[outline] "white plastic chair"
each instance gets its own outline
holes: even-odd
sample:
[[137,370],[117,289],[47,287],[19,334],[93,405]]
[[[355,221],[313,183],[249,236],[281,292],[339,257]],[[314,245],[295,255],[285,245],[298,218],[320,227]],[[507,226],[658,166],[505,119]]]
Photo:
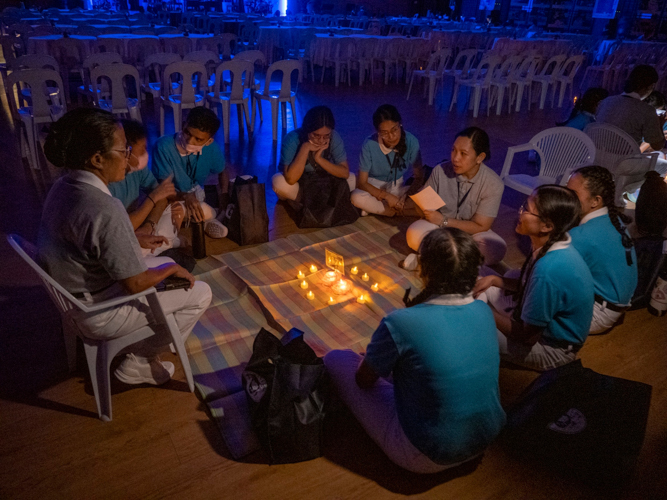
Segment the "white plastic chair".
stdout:
[[[8,66],[11,71],[18,71],[28,69],[51,69],[60,73],[60,68],[56,59],[51,56],[43,54],[30,54],[11,59],[11,63],[8,63]],[[60,89],[56,87],[52,87],[48,89],[48,93],[51,98],[51,104],[56,105],[60,105]],[[31,98],[31,92],[30,88],[25,88],[20,90],[22,95],[28,102]]]
[[399,63],[404,65],[405,82],[406,84],[411,77],[413,66],[418,67],[418,61],[423,59],[426,53],[428,53],[426,40],[418,38],[414,38],[406,41],[403,45],[399,57]]
[[[207,72],[206,67],[202,63],[194,61],[181,61],[170,64],[166,67],[163,75],[160,114],[160,136],[164,135],[164,111],[166,106],[172,108],[175,131],[177,132],[181,131],[182,113],[183,109],[191,109],[205,104],[205,92],[201,90],[201,83],[206,81]],[[180,88],[174,89],[172,82],[172,75],[179,75]]]
[[[614,175],[616,184],[615,201],[617,205],[621,205],[623,193],[627,191],[633,191],[640,187],[644,180],[644,172],[655,169],[659,153],[641,153],[638,144],[631,136],[621,129],[612,125],[603,123],[591,123],[584,129],[584,133],[591,139],[596,148],[595,163],[606,168]],[[627,175],[622,173],[624,161],[645,162],[645,168],[642,173]]]
[[443,70],[443,78],[446,76],[450,76],[455,79],[463,75],[467,75],[477,55],[477,49],[466,49],[460,51],[455,58],[451,68]]
[[510,112],[512,102],[511,89],[514,82],[513,77],[523,61],[523,56],[519,55],[515,55],[507,58],[496,73],[491,79],[490,84],[490,92],[492,96],[491,106],[494,100],[496,101],[496,115],[500,115],[502,110],[505,94],[507,91],[508,101],[508,112]]
[[[90,56],[85,59],[82,65],[81,76],[83,84],[77,88],[77,93],[85,97],[93,99],[94,95],[93,87],[91,81],[91,73],[93,69],[101,65],[122,64],[123,60],[120,54],[113,52],[101,52]],[[107,93],[108,89],[102,85],[101,89]]]
[[[255,78],[254,76],[257,72],[257,65],[261,68],[265,68],[267,63],[266,56],[262,51],[256,50],[248,50],[237,53],[233,58],[252,62],[255,69],[253,75],[254,80],[250,81],[246,80],[245,83],[246,87],[250,88],[251,94],[251,111],[255,109],[255,102],[256,100],[255,93],[261,89],[261,81]],[[263,118],[261,106],[258,106],[260,119],[260,123],[263,123]]]
[[[183,340],[173,314],[165,314],[159,301],[156,290],[152,287],[137,294],[115,298],[91,305],[84,305],[68,292],[37,264],[37,252],[34,246],[17,235],[8,235],[8,242],[39,277],[52,300],[60,312],[63,328],[69,366],[71,371],[75,369],[76,357],[76,337],[80,337],[83,343],[99,416],[102,421],[108,422],[112,420],[110,373],[110,366],[113,358],[126,348],[147,338],[157,335],[165,339],[165,345],[170,342],[174,345],[182,364],[190,392],[195,391],[191,368]],[[88,338],[73,318],[72,311],[77,310],[90,314],[99,313],[122,305],[141,297],[146,297],[153,320],[150,324],[122,337],[108,340],[97,340]]]
[[[215,83],[213,91],[208,94],[208,99],[209,103],[214,104],[217,112],[217,104],[220,104],[222,109],[225,144],[229,144],[230,115],[231,105],[236,104],[239,123],[239,132],[241,132],[243,125],[243,119],[241,113],[241,107],[245,116],[247,130],[249,135],[253,132],[250,116],[251,96],[251,90],[247,87],[245,82],[253,82],[254,66],[252,62],[237,58],[221,63],[216,70],[215,75]],[[223,85],[226,86],[226,82],[223,78],[225,72],[229,72],[231,77],[230,81],[231,87],[230,91],[223,90]]]
[[[491,79],[495,72],[501,64],[502,59],[498,56],[492,55],[486,55],[480,62],[472,75],[466,79],[464,73],[455,79],[454,88],[449,110],[450,112],[457,101],[457,95],[460,87],[469,87],[471,92],[474,91],[472,98],[469,103],[473,110],[473,117],[477,118],[482,96],[485,90],[489,93]],[[487,95],[487,117],[490,113],[491,101],[490,95]]]
[[[528,143],[508,148],[501,176],[506,186],[528,195],[537,187],[544,184],[555,184],[566,185],[570,171],[584,165],[590,164],[595,157],[596,150],[592,140],[581,131],[570,127],[557,127],[544,130],[535,135]],[[515,153],[535,150],[540,162],[540,170],[537,176],[533,176],[525,174],[510,174]]]
[[[356,48],[355,41],[350,38],[343,38],[338,41],[333,48],[334,53],[332,56],[325,59],[325,67],[329,62],[333,66],[334,72],[335,87],[338,87],[341,79],[341,72],[344,79],[345,74],[342,70],[347,70],[347,76],[348,86],[351,86],[350,68],[355,57]],[[323,81],[325,72],[323,69],[321,77],[321,82]]]
[[567,57],[566,55],[562,54],[551,57],[544,65],[540,73],[534,76],[533,82],[541,86],[540,103],[539,108],[540,110],[544,109],[547,93],[549,88],[552,87],[552,96],[551,100],[553,104],[555,94],[556,78],[559,74],[560,69]]
[[[138,70],[133,66],[126,64],[112,64],[110,65],[101,65],[91,70],[91,80],[95,104],[102,109],[110,112],[115,115],[130,116],[134,121],[142,122],[139,106],[140,88],[140,79]],[[108,80],[110,96],[108,99],[103,95],[101,85],[99,79]],[[126,89],[134,88],[137,98],[130,98],[127,94]],[[133,83],[128,82],[129,76]]]
[[[428,104],[432,106],[436,87],[438,82],[442,83],[443,77],[443,73],[451,57],[451,49],[445,48],[431,54],[428,61],[426,68],[422,70],[413,70],[406,100],[409,100],[412,87],[415,77],[422,79],[428,79]],[[423,91],[426,92],[426,86]]]
[[516,101],[515,111],[520,112],[524,91],[526,88],[528,91],[528,108],[529,112],[532,100],[532,82],[539,66],[543,61],[542,57],[537,55],[527,57],[512,77],[513,88],[511,89],[512,97],[512,102]]
[[[357,64],[359,69],[359,85],[361,86],[366,78],[366,72],[368,72],[371,84],[374,84],[374,69],[375,61],[378,52],[379,40],[372,38],[367,39],[357,39],[357,47],[356,58],[353,62]],[[312,70],[312,59],[311,61],[311,72]]]
[[174,53],[179,54],[182,58],[193,49],[192,39],[188,37],[163,38],[163,44],[165,53]]
[[388,41],[383,43],[384,47],[384,54],[376,60],[383,65],[385,85],[388,84],[392,67],[396,69],[396,79],[398,82],[398,77],[399,57],[402,43],[405,40],[397,38],[393,38]]
[[[62,77],[57,71],[46,69],[28,69],[21,71],[15,71],[7,77],[7,88],[14,118],[20,120],[24,127],[28,145],[30,163],[33,169],[40,169],[40,165],[37,146],[39,142],[39,131],[41,124],[55,122],[67,112],[65,103],[58,100],[58,104],[52,104],[64,90]],[[31,100],[30,105],[23,106],[16,96],[21,93],[15,94],[14,89],[17,85],[19,91],[26,86],[31,90]]]
[[[170,64],[181,61],[181,56],[173,53],[157,53],[147,56],[144,62],[144,74],[142,86],[142,92],[151,94],[156,101],[161,95],[161,91],[164,69]],[[154,75],[153,81],[151,81],[151,71]],[[178,83],[174,88],[178,88]]]
[[211,91],[215,81],[215,71],[217,67],[221,62],[220,57],[217,52],[209,50],[197,50],[199,51],[190,52],[184,56],[183,61],[195,61],[203,63],[207,69],[206,84]]
[[[271,103],[273,136],[273,142],[277,141],[278,109],[278,105],[281,104],[282,114],[282,125],[283,130],[287,128],[287,121],[286,104],[289,102],[291,106],[294,128],[298,128],[295,104],[296,90],[292,90],[292,73],[296,70],[298,80],[301,67],[299,61],[293,60],[275,61],[268,69],[263,89],[255,93],[258,107],[261,107],[261,101],[266,100]],[[271,79],[274,72],[282,72],[282,80],[279,88],[271,88]],[[253,111],[253,131],[254,129],[254,109]]]
[[[558,75],[555,77],[554,90],[555,93],[556,86],[560,84],[560,92],[559,96],[558,107],[562,107],[565,91],[569,86],[569,99],[572,100],[572,92],[574,79],[583,64],[585,57],[584,55],[576,55],[571,57],[563,63]],[[552,97],[552,108],[554,104],[554,100]]]

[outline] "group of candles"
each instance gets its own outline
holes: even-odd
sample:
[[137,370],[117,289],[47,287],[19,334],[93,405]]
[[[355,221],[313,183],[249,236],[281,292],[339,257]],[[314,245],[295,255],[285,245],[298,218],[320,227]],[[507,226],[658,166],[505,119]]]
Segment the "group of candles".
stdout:
[[[343,277],[339,277],[339,273],[335,271],[327,271],[321,281],[326,285],[331,286],[333,291],[339,295],[347,293],[351,287],[350,282]],[[308,282],[304,279],[306,274],[299,270],[296,278],[302,280],[300,286],[303,290],[308,289]],[[360,303],[365,303],[367,299],[366,295],[360,294],[356,301]],[[359,271],[357,265],[350,269],[350,274],[357,275]],[[305,295],[310,300],[314,300],[315,296],[312,290]],[[370,288],[375,292],[379,291],[379,284],[375,283]],[[330,295],[328,302],[329,305],[334,305],[337,301]],[[316,265],[311,265],[309,269],[311,273],[315,273],[318,269]],[[364,273],[361,277],[363,281],[369,281],[369,277],[368,273]]]

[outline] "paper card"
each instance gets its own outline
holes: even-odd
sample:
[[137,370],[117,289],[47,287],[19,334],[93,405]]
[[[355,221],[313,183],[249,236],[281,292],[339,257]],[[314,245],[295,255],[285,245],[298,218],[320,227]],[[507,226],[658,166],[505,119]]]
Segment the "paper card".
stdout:
[[439,195],[435,191],[432,187],[428,186],[426,188],[414,195],[410,196],[413,200],[419,207],[423,211],[427,210],[434,211],[439,209],[446,205],[445,203]]
[[328,249],[325,249],[325,254],[327,268],[328,267],[343,274],[344,274],[344,257]]

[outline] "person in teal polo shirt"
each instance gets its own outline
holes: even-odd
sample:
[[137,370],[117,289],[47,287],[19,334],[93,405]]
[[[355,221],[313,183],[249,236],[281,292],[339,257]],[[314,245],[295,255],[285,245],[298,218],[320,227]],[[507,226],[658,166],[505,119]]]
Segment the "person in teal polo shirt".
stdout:
[[216,210],[204,202],[205,197],[203,185],[210,174],[218,174],[219,191],[221,199],[227,194],[229,181],[222,152],[213,139],[220,126],[220,121],[212,110],[202,107],[196,107],[190,111],[181,132],[161,137],[153,148],[152,170],[156,178],[161,181],[173,174],[173,180],[178,196],[183,202],[188,215],[198,222],[205,221],[205,231],[211,238],[224,238],[227,234],[227,228],[216,217]]
[[[475,286],[476,297],[485,292],[493,311],[498,329],[498,339],[501,357],[507,361],[540,371],[554,368],[575,360],[588,335],[593,314],[594,292],[593,278],[585,261],[571,243],[572,239],[568,233],[580,220],[581,207],[575,192],[565,187],[554,185],[542,185],[534,190],[520,210],[516,233],[530,237],[533,250],[523,265],[519,279],[494,275],[481,278]],[[507,308],[504,291],[515,292],[515,300]]]
[[[478,457],[498,435],[505,422],[505,414],[500,403],[498,382],[500,362],[495,325],[490,308],[481,301],[473,299],[472,293],[483,258],[472,237],[459,229],[439,228],[426,235],[420,246],[421,274],[425,287],[404,309],[394,311],[384,318],[374,333],[363,357],[349,350],[330,351],[324,358],[325,366],[338,393],[365,430],[395,464],[416,473],[435,473]],[[386,380],[391,374],[393,382]]]
[[[416,137],[403,129],[401,116],[396,107],[389,104],[383,104],[373,113],[373,122],[376,132],[364,141],[360,156],[357,188],[352,194],[352,204],[362,210],[362,215],[370,213],[390,216],[401,214],[407,195],[416,193],[423,185],[423,173],[419,143]],[[412,185],[407,185],[407,180],[414,176]]]
[[624,225],[631,222],[631,218],[625,215],[614,205],[615,184],[612,174],[605,168],[600,166],[588,166],[577,169],[568,181],[567,187],[576,192],[582,207],[582,219],[579,226],[570,230],[573,245],[579,252],[590,269],[594,281],[595,301],[590,333],[601,333],[613,327],[625,310],[629,308],[638,280],[637,258],[632,240]]

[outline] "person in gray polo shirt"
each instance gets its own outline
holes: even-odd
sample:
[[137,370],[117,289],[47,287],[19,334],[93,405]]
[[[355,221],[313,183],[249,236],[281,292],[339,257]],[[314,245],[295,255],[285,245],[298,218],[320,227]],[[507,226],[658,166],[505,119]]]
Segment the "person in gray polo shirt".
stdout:
[[[484,257],[486,266],[499,263],[505,255],[507,248],[506,242],[498,235],[490,229],[497,215],[504,189],[504,185],[500,177],[482,162],[490,157],[489,137],[485,131],[477,127],[469,127],[457,134],[451,153],[451,161],[443,163],[435,167],[424,188],[431,187],[446,204],[437,211],[421,211],[411,199],[406,204],[406,212],[410,206],[423,218],[410,225],[406,235],[408,245],[417,252],[425,235],[437,227],[454,227],[471,234],[478,245]],[[410,254],[403,265],[407,269],[416,268],[416,254]]]
[[[69,292],[85,303],[95,303],[120,295],[137,293],[155,285],[171,275],[190,280],[190,289],[160,292],[159,299],[166,313],[173,313],[181,334],[186,338],[211,301],[211,291],[207,284],[195,281],[191,274],[169,259],[157,267],[148,268],[142,256],[141,248],[156,248],[167,242],[163,236],[135,235],[133,227],[121,201],[111,196],[107,184],[123,180],[131,150],[127,145],[123,129],[110,113],[97,109],[81,108],[69,112],[52,126],[44,146],[45,155],[54,166],[70,170],[54,184],[46,199],[38,236],[38,255],[40,263],[49,274]],[[75,322],[86,336],[96,339],[108,339],[124,336],[148,324],[146,298],[141,298],[91,316],[78,311],[73,312]],[[157,385],[168,381],[174,372],[174,364],[160,361],[157,354],[162,346],[151,345],[150,338],[143,343],[136,344],[114,373],[118,379],[129,384],[149,383]]]

